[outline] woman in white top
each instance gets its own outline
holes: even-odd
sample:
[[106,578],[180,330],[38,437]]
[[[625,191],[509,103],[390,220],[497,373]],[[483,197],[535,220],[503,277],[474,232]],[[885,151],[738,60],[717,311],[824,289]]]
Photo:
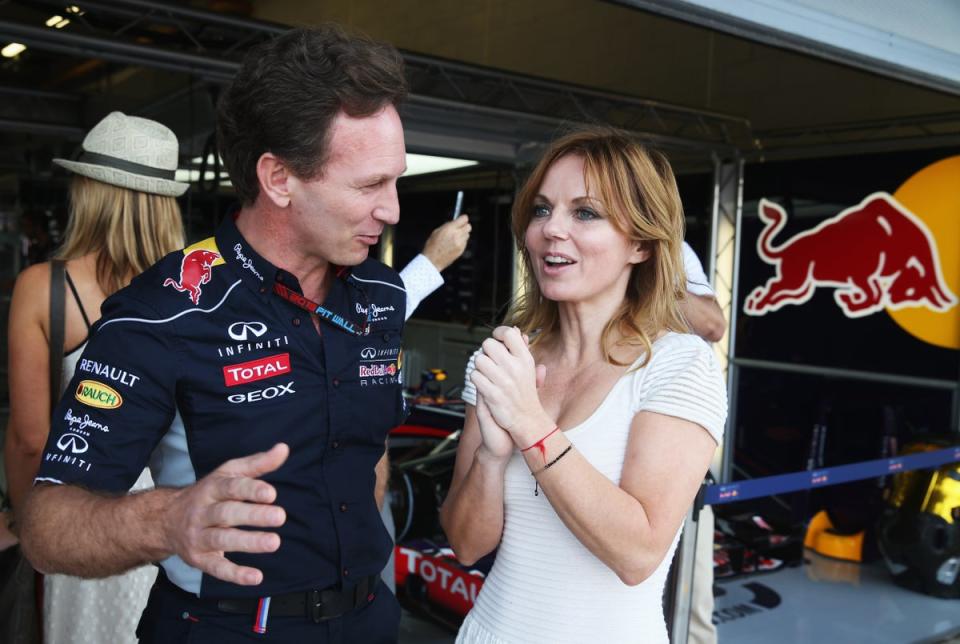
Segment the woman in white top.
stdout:
[[512,311],[511,326],[499,327],[470,361],[464,398],[469,403],[450,491],[441,512],[441,521],[459,561],[469,564],[498,547],[496,561],[456,641],[489,644],[585,642],[668,642],[662,608],[662,589],[683,520],[693,501],[721,435],[726,415],[726,396],[720,370],[706,342],[688,332],[678,307],[685,290],[681,253],[684,219],[674,177],[666,159],[626,134],[595,128],[570,134],[554,143],[534,170],[513,206],[513,228],[526,268],[525,292]]
[[[174,180],[179,148],[175,133],[156,121],[113,112],[100,121],[85,137],[82,155],[76,160],[53,160],[74,174],[70,184],[70,213],[65,238],[56,258],[64,262],[69,294],[65,299],[63,372],[60,385],[68,385],[87,341],[91,319],[95,320],[104,300],[166,254],[183,246],[183,224],[176,198],[190,186]],[[4,455],[12,507],[16,516],[36,475],[50,428],[50,394],[49,363],[51,262],[30,266],[19,275],[15,285],[9,315],[9,349],[10,415]],[[59,644],[135,643],[135,630],[156,575],[156,566],[146,566],[106,579],[83,579],[62,575],[47,575],[44,579],[43,641]],[[148,470],[143,471],[133,490],[154,486]],[[97,365],[95,373],[115,386],[109,365]]]

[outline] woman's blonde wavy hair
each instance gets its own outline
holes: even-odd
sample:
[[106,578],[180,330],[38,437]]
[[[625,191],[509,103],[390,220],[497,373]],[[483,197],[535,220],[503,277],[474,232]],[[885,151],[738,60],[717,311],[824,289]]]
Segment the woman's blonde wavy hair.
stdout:
[[71,260],[93,252],[97,252],[97,281],[105,294],[110,295],[129,283],[131,279],[155,263],[165,255],[183,246],[184,234],[180,208],[175,198],[136,191],[108,184],[75,174],[70,185],[70,213],[63,244],[56,254],[56,259]]
[[535,279],[530,257],[524,246],[525,233],[534,213],[535,200],[547,172],[554,162],[567,155],[576,155],[584,159],[585,183],[592,196],[600,201],[613,226],[633,242],[641,243],[649,252],[649,258],[633,267],[622,304],[603,329],[601,340],[605,360],[613,364],[624,365],[612,357],[611,348],[616,345],[642,346],[646,356],[642,364],[649,362],[653,339],[663,330],[686,332],[688,328],[679,310],[679,302],[684,297],[686,280],[683,266],[681,246],[684,233],[684,216],[674,174],[664,155],[647,147],[634,136],[612,128],[590,127],[569,133],[551,144],[521,189],[512,209],[512,229],[523,259],[525,271],[523,292],[517,297],[508,316],[509,322],[528,334],[540,330],[531,342],[535,344],[553,337],[559,330],[558,303],[544,298]]

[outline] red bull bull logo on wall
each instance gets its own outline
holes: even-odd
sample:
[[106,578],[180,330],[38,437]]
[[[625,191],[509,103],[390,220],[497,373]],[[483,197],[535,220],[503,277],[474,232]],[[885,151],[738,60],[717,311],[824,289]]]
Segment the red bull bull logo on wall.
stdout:
[[181,264],[179,280],[167,277],[162,286],[169,286],[179,291],[187,293],[193,304],[198,305],[202,292],[202,287],[212,279],[212,268],[217,265],[225,263],[220,254],[213,237],[211,237],[188,247],[183,250],[184,256]]
[[777,269],[775,275],[747,295],[743,311],[752,316],[764,316],[788,305],[802,305],[811,299],[818,288],[832,288],[834,301],[847,317],[858,318],[885,311],[903,328],[920,340],[948,348],[960,348],[960,311],[956,294],[960,286],[960,157],[950,157],[925,168],[906,181],[893,195],[880,191],[814,227],[776,244],[774,240],[788,219],[784,208],[764,198],[759,203],[759,217],[765,224],[756,244],[759,256]]

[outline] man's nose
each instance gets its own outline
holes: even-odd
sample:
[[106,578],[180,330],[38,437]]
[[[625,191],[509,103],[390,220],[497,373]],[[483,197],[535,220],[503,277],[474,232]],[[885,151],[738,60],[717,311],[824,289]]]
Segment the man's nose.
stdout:
[[387,189],[382,202],[374,209],[374,218],[388,225],[393,225],[399,223],[400,212],[397,189],[395,182]]

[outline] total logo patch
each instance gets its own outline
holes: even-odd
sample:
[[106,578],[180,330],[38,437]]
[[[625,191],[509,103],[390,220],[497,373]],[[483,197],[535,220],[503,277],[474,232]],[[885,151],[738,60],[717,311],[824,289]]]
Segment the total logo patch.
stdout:
[[79,383],[75,392],[75,398],[79,401],[90,406],[103,409],[114,409],[120,407],[123,403],[123,399],[117,391],[110,387],[97,381],[91,380],[84,380]]
[[290,360],[288,352],[233,365],[223,366],[224,383],[229,387],[240,385],[265,379],[291,372]]

